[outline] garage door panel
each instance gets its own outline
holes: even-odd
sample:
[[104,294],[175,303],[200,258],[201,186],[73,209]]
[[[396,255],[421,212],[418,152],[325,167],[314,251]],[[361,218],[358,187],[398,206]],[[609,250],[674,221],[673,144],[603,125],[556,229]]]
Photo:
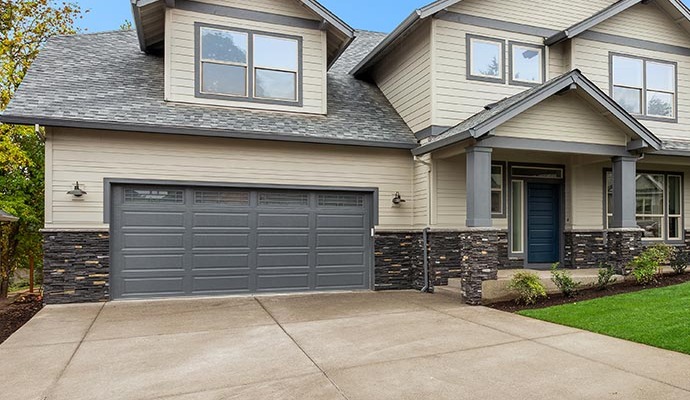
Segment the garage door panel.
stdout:
[[309,273],[295,274],[264,274],[262,273],[257,275],[257,291],[301,291],[310,289],[309,280]]
[[226,275],[224,276],[203,276],[195,277],[193,281],[193,294],[218,294],[227,293],[248,292],[250,289],[250,275]]
[[193,235],[193,250],[206,249],[220,249],[243,248],[249,248],[250,237],[249,233],[199,233],[195,232]]
[[357,229],[361,230],[365,225],[364,221],[365,217],[364,215],[319,215],[317,219],[317,228],[321,229],[324,228],[350,228]]
[[123,278],[123,297],[159,296],[171,296],[184,294],[184,278],[180,277],[175,278]]
[[133,233],[125,232],[123,235],[123,239],[124,249],[166,249],[171,250],[175,249],[180,250],[184,250],[184,233]]
[[296,229],[303,228],[307,229],[310,227],[309,220],[309,213],[301,214],[274,214],[260,213],[258,216],[258,228],[277,228]]
[[111,289],[113,298],[133,298],[268,292],[348,289],[362,289],[370,287],[370,232],[368,198],[363,194],[320,192],[242,190],[230,189],[174,188],[137,186],[127,202],[123,192],[129,188],[116,186],[113,191],[113,251]]
[[149,254],[144,255],[124,255],[123,260],[124,258],[123,272],[134,271],[156,271],[167,270],[184,271],[184,254],[180,254],[176,255],[172,254],[161,255]]
[[308,268],[309,264],[309,253],[259,253],[257,257],[257,268],[294,267],[303,267]]
[[356,272],[326,273],[316,273],[316,289],[337,288],[361,287],[366,284],[366,276],[364,272],[360,271]]
[[358,252],[345,253],[343,252],[333,253],[317,253],[317,263],[318,267],[341,266],[356,266],[360,267],[366,264],[364,252]]
[[198,270],[221,269],[225,270],[229,269],[238,270],[249,270],[250,266],[250,258],[249,254],[246,253],[242,254],[193,254],[193,270]]
[[360,233],[347,234],[337,233],[323,233],[319,232],[317,235],[317,247],[319,248],[356,247],[364,248],[366,242],[365,235]]
[[122,211],[122,229],[133,228],[144,228],[148,229],[157,228],[184,228],[184,212],[152,212]]
[[246,213],[200,213],[198,212],[194,214],[194,228],[220,228],[224,229],[233,228],[246,229],[249,225],[249,221],[250,215]]
[[270,248],[294,248],[309,249],[309,232],[299,233],[266,233],[260,232],[258,235],[258,245],[259,249]]

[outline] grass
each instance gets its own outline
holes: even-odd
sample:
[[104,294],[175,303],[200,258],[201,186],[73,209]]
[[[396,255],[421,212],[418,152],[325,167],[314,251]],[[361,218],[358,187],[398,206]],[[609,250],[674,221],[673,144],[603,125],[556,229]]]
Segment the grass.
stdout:
[[520,311],[521,315],[585,330],[669,350],[690,354],[690,329],[688,323],[690,319],[690,282],[680,285],[648,290],[540,309]]

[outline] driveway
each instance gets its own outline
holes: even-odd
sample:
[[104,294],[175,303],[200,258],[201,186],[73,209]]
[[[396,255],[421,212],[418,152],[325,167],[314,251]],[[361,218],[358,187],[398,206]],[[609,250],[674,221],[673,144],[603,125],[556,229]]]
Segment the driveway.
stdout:
[[461,305],[457,299],[443,295],[425,295],[414,292],[354,293],[132,302],[47,307],[0,347],[0,359],[3,365],[1,399],[164,399],[187,400],[254,399],[559,399],[690,399],[690,357],[683,355],[516,316],[482,307],[474,308]]

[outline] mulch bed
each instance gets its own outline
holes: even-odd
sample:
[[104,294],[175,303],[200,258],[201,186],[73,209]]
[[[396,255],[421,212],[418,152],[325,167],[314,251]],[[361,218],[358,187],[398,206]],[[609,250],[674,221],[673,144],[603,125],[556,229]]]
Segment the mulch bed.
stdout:
[[535,305],[530,305],[516,304],[514,300],[491,304],[486,306],[503,311],[514,312],[531,309],[539,309],[554,306],[579,302],[598,298],[650,289],[665,287],[690,282],[690,272],[682,275],[670,274],[666,274],[659,276],[657,282],[649,285],[643,286],[637,284],[634,279],[630,276],[623,282],[618,282],[605,290],[599,290],[595,288],[588,287],[581,289],[575,297],[567,298],[560,294],[550,295],[546,298],[541,300]]
[[40,296],[27,294],[17,298],[12,302],[6,305],[0,306],[0,344],[1,344],[28,321],[43,308],[42,300]]

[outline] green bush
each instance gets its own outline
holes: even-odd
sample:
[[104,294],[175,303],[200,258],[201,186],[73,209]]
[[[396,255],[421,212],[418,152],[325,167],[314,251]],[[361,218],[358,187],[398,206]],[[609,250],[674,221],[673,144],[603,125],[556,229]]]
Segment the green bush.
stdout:
[[570,272],[563,270],[559,270],[560,263],[553,263],[551,270],[551,279],[557,287],[563,294],[566,297],[572,297],[576,294],[578,290],[582,283],[574,281]]
[[690,252],[679,250],[677,250],[671,258],[670,265],[674,272],[679,275],[685,273],[686,269],[688,268],[688,264],[690,264]]
[[616,282],[616,278],[614,278],[615,272],[614,267],[608,264],[602,264],[598,272],[597,290],[604,290],[608,288],[608,286]]
[[663,243],[659,243],[646,249],[646,252],[650,252],[650,257],[652,257],[656,260],[660,267],[664,265],[668,265],[676,252],[675,247],[670,246]]
[[516,300],[516,302],[521,303],[521,302],[527,305],[535,304],[540,298],[546,297],[546,289],[539,276],[533,273],[523,271],[515,274],[508,284],[508,288],[517,291],[519,296]]
[[630,263],[632,269],[632,273],[638,284],[645,285],[655,282],[660,269],[661,264],[671,256],[671,253],[666,245],[654,245],[656,246],[649,247]]

